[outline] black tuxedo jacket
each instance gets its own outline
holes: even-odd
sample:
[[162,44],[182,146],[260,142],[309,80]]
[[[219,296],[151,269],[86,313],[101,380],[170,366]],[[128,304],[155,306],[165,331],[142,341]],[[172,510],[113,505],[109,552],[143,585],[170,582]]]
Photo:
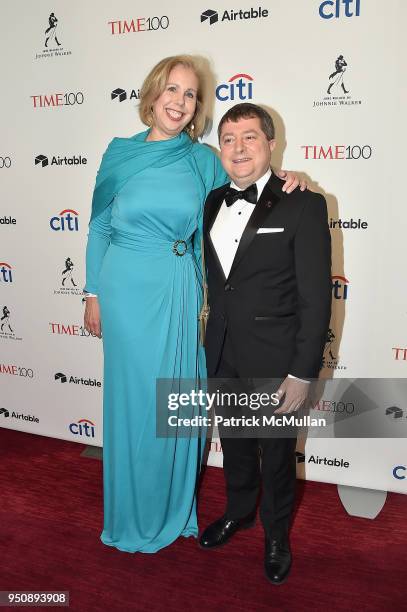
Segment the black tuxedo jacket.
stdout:
[[[229,276],[226,278],[210,237],[210,232],[229,185],[223,186],[209,193],[204,210],[204,235],[210,310],[206,338],[206,351],[208,376],[214,376],[218,366],[226,330],[233,347],[239,375],[243,377],[274,378],[285,377],[288,373],[306,379],[318,377],[330,319],[331,301],[331,244],[327,218],[326,202],[323,196],[307,190],[303,193],[298,189],[287,196],[282,190],[283,182],[273,174],[265,187],[243,233]],[[259,228],[283,228],[283,231],[272,233],[257,233]]]

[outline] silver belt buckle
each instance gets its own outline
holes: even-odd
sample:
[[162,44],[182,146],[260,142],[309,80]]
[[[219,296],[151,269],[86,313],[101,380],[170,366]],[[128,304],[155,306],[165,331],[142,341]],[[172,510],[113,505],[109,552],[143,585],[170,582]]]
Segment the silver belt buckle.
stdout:
[[[187,244],[184,240],[178,240],[174,242],[172,249],[176,256],[184,256],[188,249]],[[179,247],[181,247],[181,251],[180,253]]]

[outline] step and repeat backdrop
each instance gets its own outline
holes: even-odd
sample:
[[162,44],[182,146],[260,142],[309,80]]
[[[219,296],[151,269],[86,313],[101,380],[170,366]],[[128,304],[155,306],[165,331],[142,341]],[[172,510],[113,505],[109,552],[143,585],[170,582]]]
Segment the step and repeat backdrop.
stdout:
[[[297,447],[299,477],[407,493],[407,416],[407,400],[397,384],[407,374],[407,292],[405,278],[405,242],[407,211],[404,195],[405,80],[402,76],[407,47],[403,30],[407,17],[406,3],[400,0],[284,0],[169,3],[159,0],[136,4],[130,0],[69,2],[58,0],[29,3],[18,0],[0,5],[3,28],[0,44],[3,89],[0,117],[0,426],[95,445],[102,445],[102,343],[84,330],[82,292],[85,276],[84,257],[93,185],[102,153],[113,136],[129,136],[143,129],[137,110],[140,84],[153,65],[165,56],[181,53],[201,54],[210,60],[215,76],[213,129],[203,140],[217,147],[216,128],[219,118],[233,104],[246,100],[267,106],[275,120],[278,144],[273,161],[274,167],[296,170],[306,176],[312,188],[326,195],[333,248],[332,291],[333,314],[325,350],[322,377],[346,379],[367,378],[375,382],[379,429],[393,432],[383,439],[378,433],[355,438],[351,428],[348,437],[300,439]],[[345,402],[319,397],[312,413],[334,417],[359,409],[350,391]],[[222,465],[221,444],[214,438],[208,461],[214,465]]]

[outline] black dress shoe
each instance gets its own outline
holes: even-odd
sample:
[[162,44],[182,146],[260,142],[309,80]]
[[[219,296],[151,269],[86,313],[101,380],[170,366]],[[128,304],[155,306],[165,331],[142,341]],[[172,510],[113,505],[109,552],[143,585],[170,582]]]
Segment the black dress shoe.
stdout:
[[290,571],[292,560],[288,537],[277,539],[270,539],[266,537],[264,567],[265,573],[268,580],[272,583],[277,585],[283,583],[288,576]]
[[207,527],[202,534],[199,540],[199,544],[201,548],[213,548],[221,546],[227,543],[235,533],[241,529],[247,529],[253,527],[255,523],[255,512],[242,519],[234,520],[228,519],[225,515]]

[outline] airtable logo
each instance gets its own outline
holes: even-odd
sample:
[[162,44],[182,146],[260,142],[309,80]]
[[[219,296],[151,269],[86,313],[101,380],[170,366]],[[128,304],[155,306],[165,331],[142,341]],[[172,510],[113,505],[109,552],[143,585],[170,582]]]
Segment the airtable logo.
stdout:
[[62,383],[67,383],[71,384],[82,385],[90,387],[102,387],[101,382],[95,379],[79,377],[71,375],[67,375],[64,373],[59,372],[54,375],[54,379]]
[[218,22],[218,15],[217,11],[212,10],[208,9],[201,14],[201,23],[205,21],[209,20],[209,24],[212,25],[217,22]]
[[[220,21],[222,22],[227,21],[231,22],[235,21],[265,18],[269,16],[269,11],[260,7],[246,9],[232,10],[225,10],[222,14]],[[219,21],[219,15],[217,11],[209,9],[201,13],[200,20],[202,22],[208,21],[211,26]]]
[[0,408],[0,415],[4,414],[5,419],[6,418],[10,417],[14,419],[28,421],[34,423],[40,423],[39,419],[35,416],[23,413],[17,413],[13,410],[10,416],[10,411],[4,408]]
[[400,407],[396,406],[391,406],[386,408],[385,413],[391,420],[396,419],[403,418],[404,412],[403,414],[403,410]]
[[41,167],[45,167],[48,166],[49,162],[47,156],[43,155],[37,155],[35,158],[35,165],[41,165]]
[[130,90],[130,94],[128,95],[127,91],[121,88],[117,88],[111,92],[111,100],[117,100],[118,102],[122,102],[128,99],[133,101],[133,99],[138,100],[140,96],[140,89],[136,90],[134,89]]
[[50,226],[52,230],[57,231],[79,231],[78,213],[71,209],[66,209],[61,211],[58,216],[55,216],[50,219]]
[[4,215],[3,217],[0,217],[0,225],[16,225],[17,222],[15,218],[10,215],[8,216]]
[[216,89],[216,96],[219,101],[237,100],[247,100],[253,98],[253,77],[247,74],[240,73],[231,77],[228,81],[229,82],[218,85]]
[[116,88],[118,89],[113,90],[111,94],[111,100],[117,99],[120,102],[122,102],[127,99],[127,95],[126,91],[120,88]]
[[356,219],[351,218],[349,219],[342,219],[340,218],[336,219],[330,218],[329,225],[330,229],[340,229],[338,230],[345,229],[368,229],[368,222],[361,219],[360,218]]
[[[64,156],[52,156],[50,166],[68,166],[87,165],[87,159],[81,155],[75,155],[70,157]],[[35,165],[41,165],[41,167],[45,167],[49,165],[49,158],[45,155],[41,154],[36,156],[34,161]]]

